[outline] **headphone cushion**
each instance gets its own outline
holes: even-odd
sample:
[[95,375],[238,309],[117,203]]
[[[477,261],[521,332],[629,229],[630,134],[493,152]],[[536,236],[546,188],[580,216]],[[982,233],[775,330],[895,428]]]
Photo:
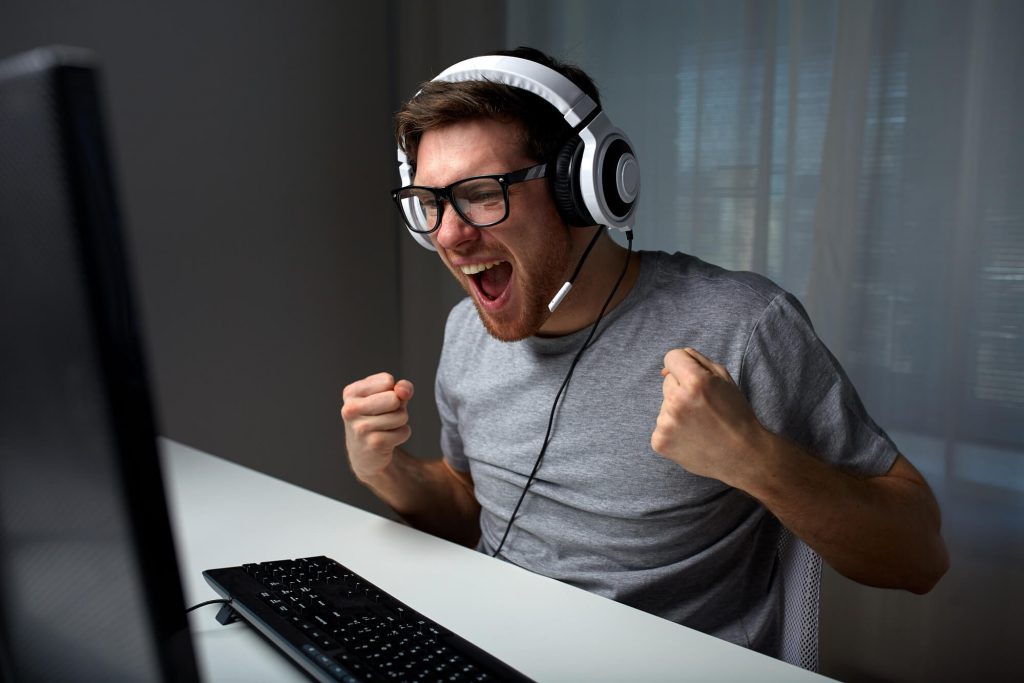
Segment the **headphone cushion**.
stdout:
[[574,227],[587,227],[595,223],[586,206],[579,188],[579,171],[584,145],[578,137],[573,137],[563,145],[555,159],[553,173],[549,176],[552,193],[558,211],[567,224]]

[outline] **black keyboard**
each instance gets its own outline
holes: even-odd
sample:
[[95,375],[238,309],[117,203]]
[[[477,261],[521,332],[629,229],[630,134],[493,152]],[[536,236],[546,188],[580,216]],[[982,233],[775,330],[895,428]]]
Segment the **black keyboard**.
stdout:
[[231,600],[230,609],[269,639],[316,680],[328,682],[441,681],[530,681],[524,675],[457,635],[415,611],[334,560],[322,556],[260,563],[203,571],[204,578],[220,595]]

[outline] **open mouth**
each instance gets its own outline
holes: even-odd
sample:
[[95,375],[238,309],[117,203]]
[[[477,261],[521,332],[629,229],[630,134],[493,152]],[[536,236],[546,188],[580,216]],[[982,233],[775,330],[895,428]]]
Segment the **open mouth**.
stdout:
[[513,270],[511,264],[506,261],[495,261],[491,262],[460,266],[461,271],[473,282],[476,291],[481,301],[487,303],[493,303],[499,301],[508,290]]

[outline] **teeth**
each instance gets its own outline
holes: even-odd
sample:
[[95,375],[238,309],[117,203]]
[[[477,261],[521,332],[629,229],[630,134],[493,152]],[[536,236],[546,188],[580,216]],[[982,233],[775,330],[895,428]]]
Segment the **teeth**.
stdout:
[[462,272],[467,275],[474,275],[497,265],[503,261],[498,260],[486,263],[482,263],[459,266]]

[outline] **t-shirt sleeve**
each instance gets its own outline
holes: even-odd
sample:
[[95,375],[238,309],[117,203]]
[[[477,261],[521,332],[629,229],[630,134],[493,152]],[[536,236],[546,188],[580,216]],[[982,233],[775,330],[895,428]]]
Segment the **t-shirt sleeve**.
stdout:
[[456,399],[452,395],[449,389],[449,379],[454,369],[452,365],[452,348],[451,339],[455,310],[447,320],[444,343],[435,381],[435,398],[441,424],[440,447],[444,458],[453,469],[460,472],[467,472],[470,468],[468,459],[465,455],[463,445],[458,426]]
[[836,359],[817,336],[804,309],[792,295],[783,292],[772,300],[755,325],[744,352],[738,382],[764,427],[801,445],[811,453],[841,468],[867,475],[881,475],[889,470],[899,452],[889,437],[868,415],[852,383]]

